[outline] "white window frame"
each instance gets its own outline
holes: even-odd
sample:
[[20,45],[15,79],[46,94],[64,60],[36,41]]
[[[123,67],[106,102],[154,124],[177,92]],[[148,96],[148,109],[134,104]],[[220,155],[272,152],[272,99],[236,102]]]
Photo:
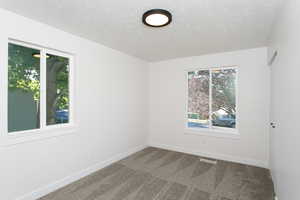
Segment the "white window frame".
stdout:
[[[0,56],[0,76],[2,80],[0,82],[2,86],[0,86],[0,91],[4,95],[0,97],[0,104],[2,112],[1,111],[0,118],[1,119],[0,128],[2,135],[0,132],[0,146],[13,145],[19,143],[51,137],[72,133],[74,133],[76,128],[75,117],[75,106],[74,83],[75,73],[74,75],[75,67],[74,58],[74,54],[68,53],[53,49],[21,41],[14,39],[8,39],[4,45],[4,41],[0,41],[6,48],[6,52],[2,46],[0,52],[5,56]],[[14,44],[34,49],[39,50],[41,55],[40,60],[40,118],[40,128],[21,131],[8,132],[8,117],[7,119],[8,111],[8,44]],[[69,81],[68,85],[69,89],[69,122],[64,124],[59,124],[47,125],[46,122],[46,60],[46,54],[61,56],[69,59]]]
[[[238,130],[239,122],[238,96],[238,68],[235,64],[234,66],[211,67],[205,68],[192,68],[185,71],[186,85],[186,97],[185,116],[184,125],[186,134],[194,134],[207,136],[220,137],[230,138],[235,139],[239,139],[240,135]],[[235,69],[236,71],[236,81],[235,79],[236,85],[235,89],[236,107],[236,126],[235,128],[231,128],[212,126],[212,86],[212,73],[210,73],[214,70],[223,70],[226,69]],[[205,71],[209,71],[209,77],[210,75],[209,84],[209,127],[207,128],[194,128],[188,127],[188,94],[189,96],[188,89],[188,73],[194,71],[201,71],[201,70]]]

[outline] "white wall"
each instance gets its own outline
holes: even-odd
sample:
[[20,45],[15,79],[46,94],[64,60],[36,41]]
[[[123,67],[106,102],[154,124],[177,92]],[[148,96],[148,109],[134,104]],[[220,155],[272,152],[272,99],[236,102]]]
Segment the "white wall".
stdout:
[[276,192],[279,200],[299,200],[300,198],[299,190],[300,186],[300,172],[299,168],[300,164],[300,137],[298,125],[299,124],[300,102],[300,86],[299,82],[300,66],[299,51],[300,53],[300,0],[288,0],[283,2],[285,4],[274,28],[270,42],[269,55],[276,50],[278,51],[278,55],[275,61],[271,67],[272,75],[271,74],[272,82],[272,117],[276,124],[276,128],[271,132],[271,139],[270,164],[272,173],[276,188]]
[[[0,9],[0,22],[1,26],[0,41],[6,43],[8,37],[76,54],[75,100],[78,126],[74,133],[65,135],[7,146],[0,146],[0,200],[12,200],[25,195],[23,199],[30,199],[32,191],[38,190],[33,195],[38,195],[60,184],[59,180],[76,174],[82,175],[106,164],[112,160],[120,158],[128,152],[136,150],[146,144],[147,124],[147,84],[146,79],[147,67],[145,62],[87,40],[69,34],[42,24],[5,11]],[[0,62],[2,68],[6,61],[3,53],[7,51],[6,46],[1,46]],[[1,129],[0,140],[4,139],[4,134]],[[62,180],[66,183],[73,178],[69,179]],[[54,183],[50,188],[44,187]]]
[[[150,64],[148,69],[145,62],[79,37],[74,36],[48,26],[0,9],[0,22],[1,26],[0,37],[1,44],[6,44],[8,37],[75,54],[76,69],[75,88],[76,117],[78,125],[74,133],[60,136],[41,139],[37,136],[32,136],[36,140],[7,146],[0,146],[0,199],[11,200],[18,198],[23,199],[30,199],[72,180],[73,174],[77,177],[84,175],[104,165],[146,145],[147,141],[152,145],[183,151],[262,166],[268,166],[269,118],[269,69],[266,65],[267,50],[263,48],[211,55],[172,60]],[[223,65],[238,65],[239,69],[238,118],[240,139],[233,139],[217,137],[184,134],[185,98],[185,70],[194,67],[211,67]],[[2,53],[7,51],[6,47],[0,46],[0,63],[5,67],[6,58]],[[1,132],[0,141],[6,133]]]
[[[266,167],[268,166],[269,116],[270,73],[266,63],[267,59],[267,48],[253,49],[233,52],[171,60],[161,62],[151,63],[149,71],[149,97],[150,101],[149,114],[149,129],[150,133],[149,140],[151,145],[208,156]],[[239,139],[235,139],[189,134],[185,134],[184,126],[186,95],[186,77],[185,70],[197,67],[202,68],[209,67],[229,66],[238,65],[238,122],[240,137]]]

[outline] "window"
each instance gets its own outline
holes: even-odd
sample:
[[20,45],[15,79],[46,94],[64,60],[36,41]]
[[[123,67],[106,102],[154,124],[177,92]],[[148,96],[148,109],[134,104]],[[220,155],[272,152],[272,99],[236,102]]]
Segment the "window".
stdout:
[[56,125],[69,124],[72,120],[71,109],[70,80],[71,56],[59,52],[11,41],[8,45],[8,133],[37,129],[44,129]]
[[40,128],[40,114],[39,110],[40,100],[40,58],[33,57],[33,55],[40,55],[40,50],[35,49],[17,45],[13,44],[9,44],[8,51],[9,56],[8,61],[8,132],[28,130]]
[[188,71],[188,85],[187,120],[187,127],[194,129],[211,129],[236,130],[236,91],[237,69],[234,67],[228,67],[224,68],[219,68]]
[[46,72],[47,82],[46,87],[47,89],[46,94],[47,100],[46,98],[47,108],[47,125],[50,125],[62,123],[69,123],[69,115],[68,117],[69,109],[69,59],[67,58],[50,54],[46,54],[47,61],[46,68],[47,68]]

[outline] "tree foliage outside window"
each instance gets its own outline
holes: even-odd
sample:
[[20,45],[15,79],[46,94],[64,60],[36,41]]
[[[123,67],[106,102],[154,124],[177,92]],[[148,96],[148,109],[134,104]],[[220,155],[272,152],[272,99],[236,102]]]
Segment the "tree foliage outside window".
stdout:
[[207,128],[209,124],[209,86],[210,80],[209,82],[210,77],[209,72],[208,70],[202,70],[198,71],[193,71],[188,73],[188,101],[189,125],[198,127]]
[[63,115],[60,116],[58,111],[62,111],[67,112],[69,108],[69,84],[68,86],[69,80],[69,59],[64,57],[48,54],[47,55],[47,74],[46,72],[47,78],[47,125],[55,124],[60,123],[68,123],[68,118]]
[[22,46],[13,44],[9,44],[8,47],[8,130],[9,132],[26,130],[35,129],[40,127],[40,59],[32,56],[35,55],[39,55],[40,51],[39,50]]
[[199,70],[188,72],[188,127],[195,128],[210,128],[209,123],[213,127],[217,127],[236,128],[236,68],[223,68],[219,69]]
[[9,90],[14,90],[19,89],[25,92],[32,92],[34,95],[34,100],[38,103],[40,96],[40,59],[31,56],[36,54],[40,54],[40,51],[35,49],[25,47],[13,44],[9,44],[8,53],[9,58],[8,59],[8,86]]
[[[12,43],[9,43],[8,48],[8,91],[11,98],[13,98],[13,93],[17,93],[19,100],[14,99],[8,99],[8,103],[12,105],[8,108],[9,119],[9,123],[12,127],[9,131],[20,131],[29,129],[24,126],[26,125],[21,125],[20,121],[30,118],[36,118],[32,121],[36,122],[35,128],[39,128],[41,107],[40,97],[41,81],[46,81],[46,94],[47,124],[64,123],[68,123],[69,95],[69,59],[64,57],[57,56],[48,54],[46,57],[46,80],[41,80],[41,61],[40,50],[30,48]],[[35,104],[35,110],[29,113],[21,110],[20,109],[16,110],[16,106],[12,104],[12,102],[19,103],[17,104],[24,103],[23,108],[30,104]],[[65,110],[68,119],[60,120],[58,118],[57,111]],[[31,94],[33,98],[32,97],[31,103],[28,99]],[[31,116],[33,112],[36,116]]]

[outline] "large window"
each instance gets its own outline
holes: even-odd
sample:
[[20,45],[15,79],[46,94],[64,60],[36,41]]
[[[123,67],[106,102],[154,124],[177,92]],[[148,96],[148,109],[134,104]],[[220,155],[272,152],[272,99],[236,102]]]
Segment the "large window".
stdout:
[[187,127],[194,129],[221,129],[232,130],[236,129],[236,91],[237,69],[234,67],[228,67],[224,68],[218,68],[189,71],[188,74],[188,95],[187,118]]
[[71,100],[69,83],[70,81],[71,56],[51,50],[11,41],[8,45],[8,132],[17,132],[36,129],[43,129],[54,125],[59,126],[59,124],[69,124],[72,119],[70,107]]

